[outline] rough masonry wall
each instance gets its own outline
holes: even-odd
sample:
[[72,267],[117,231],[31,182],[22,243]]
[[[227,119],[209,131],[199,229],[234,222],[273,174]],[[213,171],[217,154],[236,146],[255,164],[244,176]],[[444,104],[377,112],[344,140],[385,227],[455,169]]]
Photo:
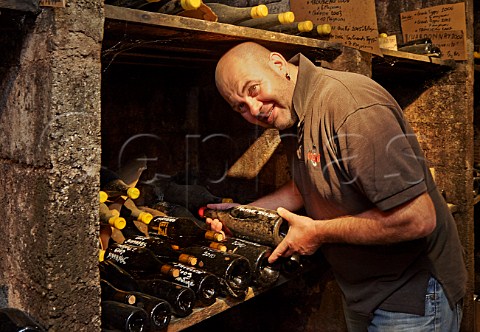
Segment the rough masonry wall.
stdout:
[[0,143],[0,190],[2,225],[0,232],[0,306],[18,308],[26,311],[50,331],[100,331],[97,256],[98,215],[95,208],[98,201],[100,154],[100,51],[103,32],[103,4],[100,0],[67,1],[67,8],[44,8],[36,15],[23,15],[17,12],[3,10],[0,19],[1,34],[0,42],[0,129],[2,136]]

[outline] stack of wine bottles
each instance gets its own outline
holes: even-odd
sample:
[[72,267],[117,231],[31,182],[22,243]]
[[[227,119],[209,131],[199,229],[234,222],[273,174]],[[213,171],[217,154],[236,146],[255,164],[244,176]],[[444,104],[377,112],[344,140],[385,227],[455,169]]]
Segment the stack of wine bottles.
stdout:
[[188,11],[197,10],[201,6],[202,2],[201,0],[106,0],[105,3],[112,5],[142,10],[174,15],[184,11]]
[[[274,13],[269,13],[269,10],[265,3],[271,2],[267,0],[261,1],[245,1],[241,2],[237,1],[219,0],[204,0],[205,4],[200,0],[106,0],[105,3],[113,5],[137,9],[174,15],[189,12],[194,12],[206,7],[211,11],[218,22],[253,28],[268,30],[289,34],[304,36],[312,38],[320,38],[324,39],[330,35],[331,28],[329,24],[322,24],[314,26],[312,22],[308,20],[304,21],[295,21],[295,16],[293,12],[289,11]],[[188,16],[198,18],[198,16],[187,14],[183,16]]]
[[[209,203],[218,203],[226,200],[210,194],[206,188],[199,185],[164,182],[152,191],[161,192],[162,201],[141,199],[144,188],[139,189],[128,185],[115,173],[103,167],[101,171],[100,213],[101,228],[100,235],[100,270],[102,297],[102,326],[105,330],[138,331],[159,331],[166,327],[173,316],[182,318],[190,315],[195,307],[203,307],[213,305],[218,297],[228,297],[243,300],[251,287],[260,288],[270,287],[276,283],[281,273],[288,274],[297,272],[301,266],[298,260],[282,259],[274,264],[269,264],[267,259],[286,233],[288,226],[276,212],[249,206],[235,206],[227,210],[214,210],[204,207]],[[230,236],[209,229],[202,218],[217,218],[224,224]]]

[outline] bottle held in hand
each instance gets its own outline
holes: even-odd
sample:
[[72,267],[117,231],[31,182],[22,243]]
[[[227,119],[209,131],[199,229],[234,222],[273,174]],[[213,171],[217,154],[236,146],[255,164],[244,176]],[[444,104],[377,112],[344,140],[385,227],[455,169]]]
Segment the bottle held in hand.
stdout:
[[218,210],[206,208],[199,209],[199,215],[204,218],[210,218],[220,220],[224,226],[232,233],[234,237],[240,238],[268,246],[275,247],[280,243],[288,231],[288,223],[284,221],[276,211],[245,205],[241,205],[224,210]]

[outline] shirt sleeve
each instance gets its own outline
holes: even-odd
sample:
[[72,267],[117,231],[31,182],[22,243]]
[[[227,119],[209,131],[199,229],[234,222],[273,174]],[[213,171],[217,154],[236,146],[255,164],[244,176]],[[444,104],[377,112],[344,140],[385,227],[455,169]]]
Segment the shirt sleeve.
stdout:
[[338,143],[340,147],[342,166],[351,179],[351,183],[357,186],[369,200],[381,210],[385,211],[402,204],[418,196],[427,190],[425,182],[425,162],[423,153],[419,147],[415,134],[409,130],[409,126],[405,123],[402,116],[396,114],[397,110],[387,105],[375,105],[362,108],[351,114],[344,122],[338,132]]

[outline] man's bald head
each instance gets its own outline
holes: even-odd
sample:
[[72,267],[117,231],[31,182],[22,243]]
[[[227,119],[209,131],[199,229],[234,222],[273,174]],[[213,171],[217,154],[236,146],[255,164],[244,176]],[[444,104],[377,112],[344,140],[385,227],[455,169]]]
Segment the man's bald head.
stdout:
[[279,129],[284,129],[296,122],[296,116],[293,112],[293,94],[295,87],[297,69],[293,64],[289,64],[280,53],[271,51],[260,45],[253,42],[245,42],[234,47],[224,54],[218,62],[215,73],[216,86],[219,92],[235,111],[239,113],[249,122],[266,127],[275,127]]
[[250,68],[253,66],[266,66],[263,68],[268,68],[268,63],[271,51],[266,48],[253,42],[245,42],[232,48],[223,55],[217,64],[215,74],[215,79],[217,83],[217,87],[219,87],[219,81],[222,81],[224,76],[226,75],[225,70],[230,70],[240,65],[245,68]]

